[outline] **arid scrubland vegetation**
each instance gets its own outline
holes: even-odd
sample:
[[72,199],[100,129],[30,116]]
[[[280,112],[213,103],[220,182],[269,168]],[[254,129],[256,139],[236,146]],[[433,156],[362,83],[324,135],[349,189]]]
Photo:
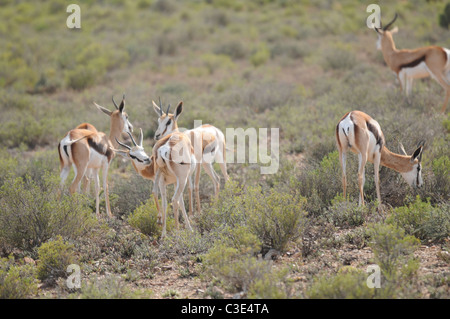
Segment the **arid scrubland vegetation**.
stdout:
[[[415,80],[411,104],[406,101],[392,72],[375,46],[376,33],[366,27],[368,1],[226,0],[197,0],[81,1],[81,30],[66,27],[66,0],[34,2],[1,0],[0,11],[0,298],[229,298],[235,295],[244,298],[449,298],[450,228],[450,118],[439,111],[445,94],[433,79]],[[150,103],[160,97],[166,105],[184,101],[184,110],[179,120],[179,127],[192,128],[195,119],[222,128],[280,128],[280,166],[277,174],[261,175],[258,164],[227,164],[231,181],[221,187],[219,199],[215,202],[213,185],[204,171],[199,184],[203,211],[192,219],[194,231],[173,229],[174,221],[169,219],[167,237],[160,238],[161,228],[156,221],[157,210],[151,197],[152,183],[136,174],[130,163],[117,156],[109,169],[109,190],[113,220],[106,219],[104,198],[100,205],[102,220],[95,218],[95,197],[91,194],[70,196],[66,187],[59,198],[59,164],[57,145],[66,132],[85,121],[102,131],[109,132],[109,119],[93,105],[93,101],[113,110],[111,96],[119,97],[126,92],[126,110],[135,129],[143,128],[145,149],[150,152],[158,120]],[[427,140],[422,158],[424,187],[412,190],[397,172],[382,166],[380,176],[384,214],[377,210],[373,165],[366,165],[365,207],[358,207],[357,156],[348,155],[348,199],[342,196],[341,174],[334,133],[338,120],[350,110],[362,110],[380,122],[388,148],[398,153],[401,141],[410,155],[420,140]],[[445,1],[417,1],[379,2],[384,23],[398,13],[396,41],[397,48],[414,48],[427,45],[449,46],[449,31],[438,23],[445,20]],[[69,289],[66,283],[70,263],[81,266],[81,289]],[[367,288],[368,265],[378,265],[381,270],[381,288]]]

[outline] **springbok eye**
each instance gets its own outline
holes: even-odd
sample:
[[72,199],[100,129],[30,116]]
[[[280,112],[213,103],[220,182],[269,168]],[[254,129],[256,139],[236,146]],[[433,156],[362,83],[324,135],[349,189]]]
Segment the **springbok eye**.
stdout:
[[171,124],[171,119],[169,119],[166,125],[167,125],[167,126]]

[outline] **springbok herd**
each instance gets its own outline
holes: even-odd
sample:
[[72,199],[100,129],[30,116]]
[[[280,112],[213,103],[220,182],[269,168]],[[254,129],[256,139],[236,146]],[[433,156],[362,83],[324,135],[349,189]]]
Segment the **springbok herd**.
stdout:
[[[220,178],[211,165],[216,161],[220,166],[224,179],[228,180],[225,155],[226,149],[224,134],[217,128],[208,124],[183,132],[179,131],[177,123],[183,109],[183,102],[179,102],[174,113],[170,113],[170,105],[164,111],[160,100],[159,105],[153,101],[153,107],[158,116],[158,127],[155,133],[156,142],[150,156],[144,151],[142,128],[139,133],[138,142],[134,139],[132,126],[125,111],[125,95],[119,105],[112,99],[116,109],[111,111],[95,103],[96,107],[110,117],[110,135],[97,131],[93,125],[84,123],[69,131],[58,145],[61,170],[61,185],[64,185],[72,165],[75,175],[69,189],[71,194],[79,190],[83,180],[83,191],[88,190],[90,178],[95,180],[96,213],[99,218],[99,195],[100,191],[99,170],[102,170],[103,185],[107,216],[112,217],[109,200],[107,177],[108,169],[113,158],[118,154],[130,160],[134,168],[142,177],[153,181],[153,195],[158,211],[158,222],[163,224],[162,236],[166,234],[166,215],[167,208],[166,185],[176,184],[172,202],[175,225],[179,229],[178,209],[181,208],[187,228],[192,230],[182,196],[187,183],[189,192],[189,214],[192,218],[194,212],[193,193],[195,193],[197,213],[201,209],[199,191],[200,165],[213,181],[216,198],[219,192]],[[349,150],[357,154],[359,159],[358,179],[359,189],[359,204],[364,205],[363,189],[365,176],[365,165],[368,161],[374,164],[376,191],[379,204],[381,205],[379,178],[379,164],[393,169],[400,173],[411,187],[420,187],[423,183],[421,175],[421,158],[425,141],[421,141],[412,155],[407,155],[401,144],[402,154],[392,153],[386,146],[384,135],[378,122],[368,115],[360,111],[354,110],[344,115],[337,124],[335,134],[342,172],[343,195],[346,196],[346,155]],[[393,20],[384,27],[374,28],[378,35],[377,49],[381,50],[386,64],[396,73],[402,89],[409,101],[413,80],[430,76],[440,84],[446,93],[441,112],[445,112],[450,96],[450,49],[436,46],[429,46],[411,50],[396,48],[392,35],[399,30],[396,28],[389,30],[397,18],[397,13]],[[119,140],[123,132],[130,136],[133,146],[129,146]],[[158,201],[158,187],[162,198],[162,210]],[[194,184],[191,179],[195,171]]]

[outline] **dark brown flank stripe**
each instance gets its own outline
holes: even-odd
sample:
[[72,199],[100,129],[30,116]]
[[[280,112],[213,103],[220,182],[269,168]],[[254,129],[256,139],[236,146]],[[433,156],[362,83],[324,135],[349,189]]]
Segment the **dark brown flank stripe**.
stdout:
[[399,66],[399,68],[400,70],[404,68],[412,68],[416,66],[422,62],[425,61],[425,55],[423,55],[423,56],[413,61]]
[[111,149],[106,145],[101,143],[97,143],[91,138],[87,138],[89,146],[94,149],[98,153],[107,157],[109,162],[111,160],[113,153]]
[[369,122],[366,122],[367,126],[369,130],[375,137],[378,146],[379,144],[380,146],[380,151],[383,146],[383,140],[381,136],[380,136],[378,131],[376,127]]

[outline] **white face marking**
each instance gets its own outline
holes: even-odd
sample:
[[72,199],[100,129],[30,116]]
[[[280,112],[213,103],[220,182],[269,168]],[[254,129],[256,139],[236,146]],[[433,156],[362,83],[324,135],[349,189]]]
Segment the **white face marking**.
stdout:
[[158,140],[163,137],[173,132],[173,119],[172,119],[168,116],[166,116],[162,121],[160,117],[158,120],[158,128],[155,133],[155,139]]
[[132,133],[133,131],[133,127],[131,123],[130,123],[128,119],[128,115],[125,114],[127,113],[122,113],[121,116],[124,124],[123,133]]
[[410,171],[405,173],[401,173],[401,174],[407,183],[412,187],[421,187],[423,184],[423,182],[421,174],[421,167],[420,163],[413,165],[413,169]]

